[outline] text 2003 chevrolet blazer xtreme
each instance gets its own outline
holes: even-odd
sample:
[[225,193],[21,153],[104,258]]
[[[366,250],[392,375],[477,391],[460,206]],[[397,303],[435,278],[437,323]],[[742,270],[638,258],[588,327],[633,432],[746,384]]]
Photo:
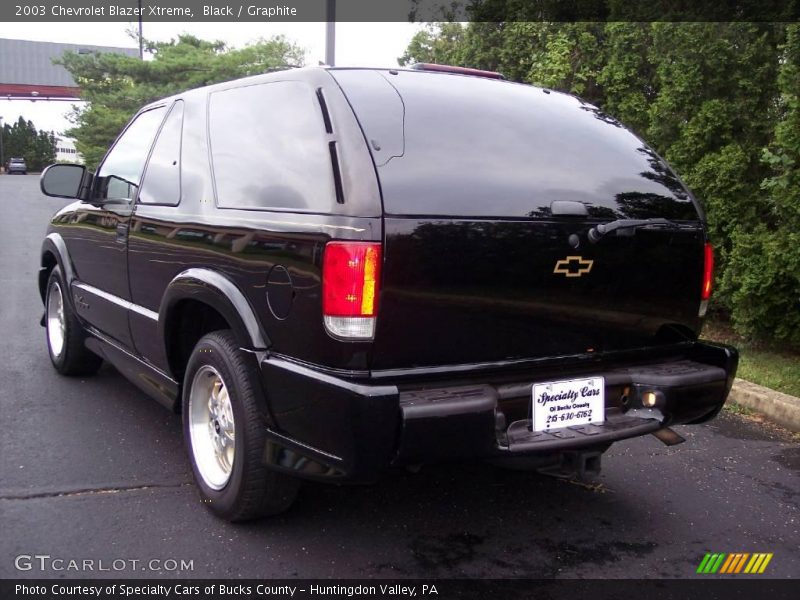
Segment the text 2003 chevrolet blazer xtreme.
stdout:
[[386,467],[452,459],[480,459],[565,473],[599,468],[599,456],[615,441],[651,433],[668,443],[682,441],[668,426],[707,421],[721,409],[736,373],[737,351],[697,340],[711,289],[712,257],[701,208],[661,157],[617,121],[574,96],[501,80],[492,73],[424,66],[408,70],[309,68],[267,74],[190,91],[146,106],[129,122],[94,174],[77,165],[54,165],[41,176],[44,194],[78,199],[54,215],[42,248],[40,280],[50,357],[64,375],[92,373],[106,359],[143,390],[183,416],[185,441],[204,503],[223,519],[242,520],[287,509],[302,478],[338,482],[374,482]]

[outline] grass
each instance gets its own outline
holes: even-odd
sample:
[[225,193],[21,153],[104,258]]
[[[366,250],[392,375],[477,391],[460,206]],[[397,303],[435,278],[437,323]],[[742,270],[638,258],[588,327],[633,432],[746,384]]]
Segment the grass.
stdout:
[[751,342],[742,338],[733,331],[729,325],[718,321],[708,320],[701,335],[705,339],[731,344],[740,350],[740,359],[737,377],[791,395],[800,396],[800,353],[785,349],[773,347],[768,344]]
[[754,411],[748,407],[744,406],[728,401],[723,407],[724,410],[728,412],[740,415],[749,416],[753,415]]
[[786,356],[770,352],[760,351],[743,350],[738,375],[741,378],[775,390],[796,396],[800,396],[800,356]]

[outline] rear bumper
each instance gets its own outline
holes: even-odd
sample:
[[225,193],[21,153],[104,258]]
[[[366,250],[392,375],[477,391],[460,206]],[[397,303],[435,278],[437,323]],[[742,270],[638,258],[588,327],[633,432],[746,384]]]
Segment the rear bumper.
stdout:
[[[376,480],[383,469],[392,464],[411,464],[454,459],[498,459],[581,450],[605,449],[611,442],[652,433],[674,424],[699,423],[714,417],[722,407],[733,382],[738,361],[737,350],[726,346],[698,342],[679,356],[615,367],[586,366],[577,370],[518,373],[511,377],[494,378],[484,375],[471,381],[460,378],[458,383],[422,383],[409,378],[387,385],[375,385],[334,376],[278,357],[264,356],[260,362],[270,422],[264,460],[272,468],[313,479],[367,482]],[[531,431],[528,410],[533,382],[602,375],[606,383],[606,420],[600,424],[566,428],[548,433]],[[642,407],[641,398],[645,391],[656,391],[660,402],[653,408]]]

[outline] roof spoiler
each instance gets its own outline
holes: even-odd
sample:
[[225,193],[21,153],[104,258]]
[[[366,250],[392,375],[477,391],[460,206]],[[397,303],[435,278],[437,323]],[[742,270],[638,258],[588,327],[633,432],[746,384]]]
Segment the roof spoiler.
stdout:
[[447,65],[443,65],[431,63],[416,63],[410,67],[414,70],[449,73],[505,80],[505,76],[498,72],[484,70],[471,68]]

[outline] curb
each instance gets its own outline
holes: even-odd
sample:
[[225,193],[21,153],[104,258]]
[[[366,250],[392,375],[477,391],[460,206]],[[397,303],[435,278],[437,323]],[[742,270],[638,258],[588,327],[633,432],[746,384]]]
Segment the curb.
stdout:
[[774,422],[792,431],[800,432],[800,398],[772,390],[756,384],[737,378],[730,392],[728,400],[738,405],[746,407],[760,413]]

